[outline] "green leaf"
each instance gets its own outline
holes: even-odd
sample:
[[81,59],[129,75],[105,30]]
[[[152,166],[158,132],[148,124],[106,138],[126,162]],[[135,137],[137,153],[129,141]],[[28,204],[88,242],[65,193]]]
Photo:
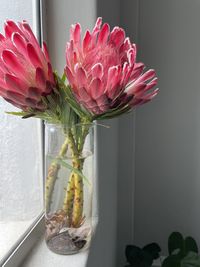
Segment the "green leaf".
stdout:
[[66,168],[67,168],[72,171],[74,172],[83,178],[84,181],[90,186],[91,186],[91,184],[89,180],[88,180],[86,176],[84,176],[82,172],[72,166],[60,158],[58,158],[56,159],[50,156],[48,156],[49,158],[55,160],[55,162]]
[[138,256],[139,254],[140,256],[141,248],[138,247],[133,245],[127,245],[126,248],[125,252],[126,258],[128,263],[133,264],[135,263],[136,259]]
[[18,116],[25,116],[29,114],[29,113],[22,111],[20,112],[5,112],[6,114]]
[[66,76],[64,72],[61,79],[64,83],[66,80]]
[[151,255],[152,255],[152,256],[154,260],[159,258],[160,257],[159,252],[160,254],[161,250],[160,246],[156,243],[153,243],[149,244],[143,247],[143,250],[146,251]]
[[167,257],[162,264],[162,267],[181,267],[181,259],[179,255],[172,255],[168,257]]
[[185,242],[185,253],[187,254],[189,252],[194,252],[198,254],[198,247],[196,241],[191,237],[186,237]]
[[130,111],[131,111],[131,108],[128,106],[123,107],[122,109],[118,109],[118,108],[110,110],[100,115],[95,116],[95,119],[98,120],[111,119],[115,117],[117,117],[121,115]]
[[132,245],[128,245],[126,248],[125,255],[126,253],[127,262],[131,264],[131,266],[138,267],[151,267],[153,262],[153,258],[151,254],[150,254],[146,251],[138,247]]
[[193,252],[189,252],[187,256],[182,259],[181,263],[181,267],[200,267],[200,257],[197,253]]
[[168,243],[168,247],[169,255],[171,255],[175,253],[176,254],[178,254],[174,252],[177,250],[178,250],[178,253],[183,252],[184,246],[184,240],[182,235],[180,235],[182,234],[178,232],[174,232],[169,236]]
[[163,263],[162,267],[200,267],[200,258],[198,255],[198,247],[196,241],[191,237],[186,237],[184,240],[182,235],[178,232],[175,232],[170,235],[168,242],[168,247],[170,256],[166,258],[164,262]]
[[56,72],[54,73],[59,89],[59,93],[62,94],[63,105],[69,104],[70,106],[74,111],[80,118],[87,117],[91,120],[92,116],[89,112],[82,107],[81,106],[76,100],[71,90],[71,88],[69,85],[65,85],[64,80],[60,78]]

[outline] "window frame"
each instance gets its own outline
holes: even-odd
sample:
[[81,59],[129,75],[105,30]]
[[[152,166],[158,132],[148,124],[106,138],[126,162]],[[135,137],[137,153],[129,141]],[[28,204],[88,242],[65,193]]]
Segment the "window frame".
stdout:
[[[44,211],[42,211],[34,221],[27,229],[21,237],[0,261],[0,266],[5,267],[11,267],[15,266],[16,267],[20,265],[28,254],[37,241],[39,240],[44,233],[45,228],[44,219]],[[32,0],[33,16],[33,25],[34,31],[40,44],[43,42],[44,36],[45,17],[44,16],[45,12],[44,6],[45,8],[45,0]],[[39,125],[41,132],[40,140],[41,144],[40,152],[42,156],[42,161],[41,163],[43,183],[44,183],[44,122],[40,120]]]

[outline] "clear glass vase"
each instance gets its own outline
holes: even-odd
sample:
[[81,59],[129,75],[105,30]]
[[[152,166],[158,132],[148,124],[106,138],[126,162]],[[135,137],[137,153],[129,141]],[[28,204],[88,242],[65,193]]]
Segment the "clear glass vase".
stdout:
[[93,231],[92,210],[94,173],[93,163],[94,133],[93,135],[94,127],[90,124],[78,124],[72,127],[50,124],[46,124],[45,131],[46,169],[45,192],[45,221],[46,229],[45,238],[48,248],[52,251],[59,254],[73,254],[88,248],[91,241]]

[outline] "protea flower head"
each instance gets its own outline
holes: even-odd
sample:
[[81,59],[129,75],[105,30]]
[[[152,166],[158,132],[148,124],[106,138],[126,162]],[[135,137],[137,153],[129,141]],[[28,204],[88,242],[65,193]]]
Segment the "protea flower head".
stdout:
[[0,33],[0,96],[17,107],[25,111],[29,109],[38,110],[45,110],[45,105],[40,98],[51,93],[55,84],[54,78],[46,45],[44,42],[41,50],[39,44],[30,27],[26,21],[16,23],[8,19],[5,24],[5,37]]
[[113,110],[120,110],[124,113],[137,105],[143,104],[149,101],[157,95],[159,89],[151,90],[157,83],[156,73],[152,68],[144,73],[144,63],[136,63],[136,45],[132,44],[122,28],[116,27],[110,32],[110,26],[106,23],[102,26],[102,19],[98,18],[95,26],[92,32],[87,30],[82,41],[81,36],[81,27],[79,23],[71,26],[70,35],[70,40],[66,46],[66,63],[65,72],[77,102],[93,114],[98,115],[104,114]]

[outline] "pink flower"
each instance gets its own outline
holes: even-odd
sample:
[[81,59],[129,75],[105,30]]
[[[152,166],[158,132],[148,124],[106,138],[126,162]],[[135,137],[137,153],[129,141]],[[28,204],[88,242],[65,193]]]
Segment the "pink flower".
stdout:
[[106,23],[101,27],[102,23],[102,19],[98,18],[92,33],[87,30],[82,41],[81,39],[81,27],[78,23],[71,26],[70,35],[70,40],[66,46],[66,63],[65,72],[77,101],[93,114],[101,114],[116,108],[118,109],[127,107],[131,109],[134,106],[148,102],[157,95],[159,89],[151,90],[157,83],[156,73],[152,68],[143,74],[144,64],[136,62],[136,45],[132,44],[122,28],[116,27],[110,32],[110,26]]
[[5,37],[0,33],[0,96],[17,107],[25,111],[31,108],[35,110],[44,110],[45,106],[41,99],[41,97],[51,93],[55,84],[47,48],[45,43],[43,44],[42,51],[37,40],[27,22],[24,21],[17,23],[10,20],[5,22]]

